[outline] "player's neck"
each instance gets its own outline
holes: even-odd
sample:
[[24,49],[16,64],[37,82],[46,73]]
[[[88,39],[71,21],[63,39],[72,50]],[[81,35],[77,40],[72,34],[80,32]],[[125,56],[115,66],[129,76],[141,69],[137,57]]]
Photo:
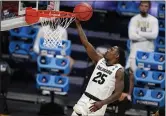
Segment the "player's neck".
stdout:
[[146,18],[148,15],[148,13],[143,14],[145,13],[141,13],[140,15],[144,18]]
[[114,66],[112,65],[116,64],[116,62],[112,60],[113,61],[107,61],[106,64],[108,66]]

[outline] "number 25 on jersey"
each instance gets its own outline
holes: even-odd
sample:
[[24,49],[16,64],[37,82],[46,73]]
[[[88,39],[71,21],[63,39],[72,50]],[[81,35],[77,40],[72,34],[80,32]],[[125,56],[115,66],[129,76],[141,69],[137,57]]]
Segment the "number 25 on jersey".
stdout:
[[101,85],[105,82],[105,78],[109,75],[104,74],[101,72],[97,72],[97,76],[93,78],[93,80],[92,81]]

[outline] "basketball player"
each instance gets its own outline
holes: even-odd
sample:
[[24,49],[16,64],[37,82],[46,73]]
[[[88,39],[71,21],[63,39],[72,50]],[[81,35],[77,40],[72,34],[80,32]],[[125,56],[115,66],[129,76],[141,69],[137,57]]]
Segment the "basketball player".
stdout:
[[[100,56],[95,50],[93,46],[89,43],[85,34],[78,20],[76,20],[76,23],[81,42],[85,48],[89,57],[96,63],[96,66],[91,76],[88,84],[86,89],[84,93],[77,103],[73,108],[74,110],[72,114],[72,116],[104,116],[107,106],[107,104],[109,104],[117,100],[120,96],[123,90],[124,86],[124,70],[122,66],[119,63],[121,59],[119,58],[124,58],[125,56],[124,51],[119,48],[118,46],[114,46],[108,49],[104,56]],[[124,59],[121,60],[124,61]]]
[[149,1],[141,1],[139,6],[140,12],[141,13],[131,18],[129,26],[128,34],[129,32],[129,38],[131,42],[129,58],[127,64],[125,68],[127,69],[128,67],[130,70],[130,79],[131,77],[130,88],[129,93],[125,94],[124,94],[122,98],[123,98],[127,97],[131,102],[131,96],[134,84],[134,77],[133,73],[136,69],[137,68],[135,58],[136,58],[136,54],[138,50],[148,52],[153,52],[154,50],[154,40],[157,38],[159,29],[158,24],[158,19],[153,16],[149,14],[148,13],[150,9],[151,5],[151,2]]
[[[90,79],[89,77],[90,77],[92,73],[94,68],[95,68],[96,64],[92,61],[91,60],[89,57],[87,60],[88,64],[88,68],[86,70],[86,74],[82,85],[82,89],[81,96],[83,94],[85,90]],[[96,48],[96,52],[100,55],[104,55],[107,51],[108,48],[110,48],[110,46],[106,45],[102,46],[100,46]]]

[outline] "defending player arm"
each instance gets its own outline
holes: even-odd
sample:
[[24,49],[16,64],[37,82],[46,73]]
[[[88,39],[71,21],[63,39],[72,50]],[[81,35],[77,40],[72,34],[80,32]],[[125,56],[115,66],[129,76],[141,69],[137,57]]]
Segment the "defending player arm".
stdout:
[[78,23],[80,22],[76,20],[76,24],[77,28],[80,38],[81,41],[86,50],[89,57],[96,63],[103,57],[99,55],[96,51],[94,47],[89,43],[87,38],[84,32],[80,23]]
[[107,104],[113,103],[115,101],[119,99],[121,95],[124,88],[124,69],[119,69],[116,73],[116,77],[115,90],[113,94],[109,97],[106,99],[102,101],[104,105]]
[[151,21],[153,22],[149,23],[152,24],[152,31],[150,32],[144,32],[140,31],[139,34],[140,35],[148,39],[156,39],[158,35],[159,30],[158,21],[159,20],[155,19]]
[[142,36],[139,35],[137,31],[137,20],[136,22],[135,18],[132,18],[130,21],[128,33],[129,37],[130,40],[139,41],[146,41],[146,38]]

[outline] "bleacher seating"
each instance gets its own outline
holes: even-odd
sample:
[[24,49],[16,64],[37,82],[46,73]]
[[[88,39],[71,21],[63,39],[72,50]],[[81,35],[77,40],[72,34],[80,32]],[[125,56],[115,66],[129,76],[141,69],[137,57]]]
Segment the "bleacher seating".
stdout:
[[[67,92],[69,89],[69,81],[68,77],[56,76],[50,75],[38,74],[36,80],[37,84],[37,88],[41,90],[56,91],[60,92],[63,91]],[[61,82],[63,83],[59,84],[59,80],[63,81]]]
[[165,91],[163,90],[154,90],[150,89],[140,88],[135,87],[133,93],[133,97],[134,97],[133,101],[136,105],[137,102],[137,104],[141,104],[157,107],[161,107],[165,106]]
[[38,32],[38,29],[36,28],[34,28],[30,26],[24,26],[26,27],[21,27],[16,29],[12,29],[10,30],[10,34],[11,36],[20,37],[22,39],[28,39],[26,38],[30,39],[34,39],[36,36]]
[[34,28],[30,26],[25,26],[27,27],[19,27],[21,28],[12,29],[8,32],[10,32],[10,39],[9,48],[9,52],[13,59],[18,61],[18,60],[20,61],[25,60],[32,61],[36,61],[37,57],[37,55],[34,51],[33,53],[33,44],[38,32],[38,29],[36,28]]
[[165,69],[165,54],[161,53],[149,52],[137,51],[136,62],[136,63],[139,69],[140,68],[149,68],[151,70],[157,70],[164,71]]
[[138,10],[139,6],[138,8],[139,4],[137,2],[133,1],[119,1],[118,4],[117,8],[117,12],[122,15],[131,16],[132,16],[139,13],[139,8]]
[[158,52],[165,53],[165,38],[163,37],[158,37],[155,41],[155,52]]
[[159,28],[159,33],[158,37],[154,42],[155,48],[155,52],[151,52],[137,51],[136,62],[137,65],[139,69],[137,69],[134,75],[135,79],[135,85],[133,93],[133,103],[136,104],[143,104],[147,106],[158,107],[156,108],[161,108],[165,107],[165,34],[162,33],[165,31],[165,21],[164,17],[165,7],[165,3],[161,2],[158,5],[159,9],[158,7]]
[[159,7],[158,12],[158,18],[165,19],[165,2],[163,2],[165,1],[161,2],[158,4],[158,9]]
[[[136,62],[137,65],[139,69],[137,69],[134,75],[135,79],[135,87],[133,93],[133,103],[143,104],[149,106],[162,107],[166,104],[163,104],[165,99],[164,88],[165,90],[165,77],[164,79],[165,72],[164,74],[165,68],[165,54],[161,53],[149,52],[137,51]],[[158,94],[162,94],[160,98],[157,98]],[[148,70],[145,70],[145,68],[148,68]],[[145,88],[146,86],[146,90]]]
[[165,74],[164,72],[156,71],[149,71],[138,69],[137,69],[134,74],[135,80],[135,85],[143,86],[147,86],[156,87],[163,88],[164,90],[165,86],[165,80],[164,78]]
[[161,31],[165,31],[165,20],[159,20],[159,30]]
[[[43,45],[43,38],[41,38],[40,41],[40,46],[39,44],[40,52],[40,57],[39,55],[37,59],[38,69],[39,74],[38,72],[36,79],[37,84],[37,88],[41,90],[45,90],[53,92],[68,92],[69,88],[69,82],[68,77],[64,76],[60,76],[63,74],[68,74],[70,71],[70,61],[66,56],[70,55],[71,48],[71,44],[70,40],[64,40],[62,44],[65,44],[64,48],[58,46],[57,48],[48,48],[44,46]],[[45,72],[48,74],[43,74],[43,72]],[[60,52],[63,51],[63,53]],[[51,102],[53,102],[52,100]]]
[[50,57],[38,56],[37,60],[38,68],[39,72],[47,72],[51,73],[53,72],[57,72],[65,74],[68,74],[70,70],[70,66],[69,59],[63,57],[57,58],[59,57],[54,58]]

